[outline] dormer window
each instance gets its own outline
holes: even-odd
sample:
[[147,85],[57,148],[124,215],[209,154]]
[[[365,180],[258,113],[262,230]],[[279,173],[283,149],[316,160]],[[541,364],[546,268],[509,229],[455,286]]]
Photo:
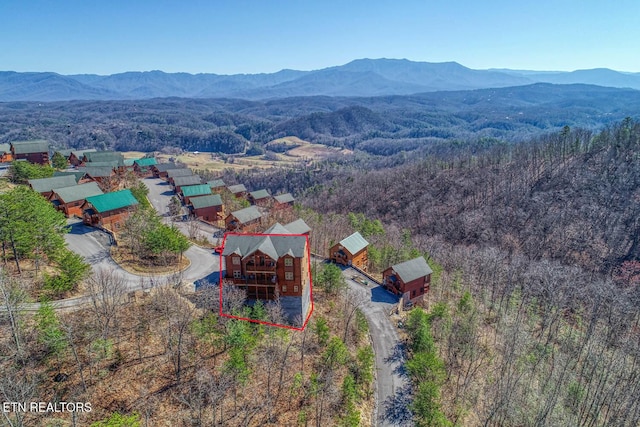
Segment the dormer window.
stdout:
[[288,258],[284,258],[284,263],[285,267],[292,267],[293,265],[293,258],[287,257]]

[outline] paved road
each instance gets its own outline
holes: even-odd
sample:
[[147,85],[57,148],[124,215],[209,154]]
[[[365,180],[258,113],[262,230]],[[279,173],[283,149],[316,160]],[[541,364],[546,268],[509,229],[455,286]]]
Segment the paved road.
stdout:
[[[170,275],[146,276],[140,276],[124,271],[109,255],[110,238],[107,234],[99,230],[85,225],[79,220],[70,220],[71,231],[65,236],[69,249],[83,256],[92,267],[93,271],[104,269],[112,269],[125,279],[127,292],[146,289],[163,283],[162,278]],[[181,274],[181,280],[188,282],[193,282],[205,279],[212,281],[216,279],[219,272],[219,256],[212,251],[193,245],[184,254],[190,261],[190,265]],[[56,301],[51,304],[57,308],[77,308],[89,303],[91,299],[87,296],[80,296]],[[22,307],[27,310],[36,310],[40,304],[26,304]]]
[[[375,417],[377,426],[414,426],[408,406],[411,395],[411,385],[404,368],[405,358],[405,348],[398,335],[396,327],[391,321],[388,314],[397,307],[398,299],[379,285],[372,285],[370,280],[351,268],[343,268],[343,274],[349,287],[356,292],[367,297],[368,302],[361,306],[361,310],[368,320],[369,328],[375,354],[376,374],[376,404]],[[353,280],[353,276],[358,276],[371,284],[365,286]]]

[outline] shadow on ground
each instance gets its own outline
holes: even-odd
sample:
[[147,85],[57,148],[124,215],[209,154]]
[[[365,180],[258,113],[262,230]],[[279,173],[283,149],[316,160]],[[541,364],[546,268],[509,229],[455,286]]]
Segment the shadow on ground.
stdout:
[[380,416],[385,423],[395,426],[401,426],[403,427],[414,426],[412,414],[409,408],[409,404],[412,400],[411,384],[409,384],[398,390],[393,395],[388,397],[382,405],[382,410]]

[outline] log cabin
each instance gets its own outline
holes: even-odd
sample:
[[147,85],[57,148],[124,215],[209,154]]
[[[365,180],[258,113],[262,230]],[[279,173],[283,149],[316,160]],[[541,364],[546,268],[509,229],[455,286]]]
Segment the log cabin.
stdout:
[[177,165],[172,162],[167,163],[159,163],[155,165],[151,166],[152,171],[155,178],[160,178],[167,179],[167,175],[169,170],[178,169],[183,169],[186,167],[182,165]]
[[129,216],[138,206],[138,202],[129,189],[88,197],[82,205],[83,217],[83,222],[88,225],[103,227],[111,231],[119,231]]
[[311,297],[308,242],[306,236],[258,234],[228,234],[225,239],[224,248],[221,255],[224,259],[225,271],[223,278],[223,286],[235,286],[246,291],[248,299],[271,300],[277,297],[290,323],[295,323],[300,326],[300,319],[305,319],[309,313]]
[[257,230],[261,226],[262,218],[262,214],[254,205],[247,208],[232,212],[225,218],[225,226],[227,231],[237,231],[252,232]]
[[180,194],[185,204],[186,205],[190,204],[190,200],[191,198],[200,196],[211,195],[211,191],[210,187],[206,184],[200,184],[194,185],[184,186],[180,187]]
[[75,167],[79,166],[82,162],[82,158],[84,157],[84,153],[92,152],[96,152],[96,149],[85,149],[79,150],[72,149],[68,150],[61,150],[60,153],[64,155],[70,165]]
[[276,209],[285,209],[292,208],[294,204],[295,199],[293,197],[290,193],[286,193],[284,194],[273,196],[274,202],[273,208]]
[[367,268],[368,259],[367,248],[369,244],[362,236],[359,232],[355,232],[330,248],[329,257],[332,262],[347,266],[354,266],[363,270]]
[[82,207],[87,197],[89,197],[104,194],[100,189],[96,182],[91,182],[87,183],[54,189],[49,197],[49,201],[53,204],[56,209],[63,212],[67,218],[74,216],[74,215],[80,218],[83,216]]
[[11,152],[11,148],[10,144],[0,144],[0,163],[8,163],[12,161],[13,161],[13,156]]
[[228,191],[232,194],[237,198],[244,198],[247,192],[247,191],[246,187],[242,184],[239,184],[235,185],[227,186]]
[[53,189],[58,188],[71,186],[76,185],[76,180],[74,175],[65,175],[61,176],[55,176],[48,178],[32,179],[28,181],[29,186],[35,191],[39,193],[48,199],[52,193]]
[[252,205],[264,207],[269,207],[271,204],[273,199],[266,189],[263,189],[251,192],[247,195],[247,199]]
[[207,182],[207,183],[210,187],[212,192],[214,193],[221,194],[225,191],[227,190],[226,185],[222,179],[215,179],[217,180],[212,180]]
[[11,152],[13,160],[25,160],[31,163],[44,165],[48,165],[50,160],[49,153],[49,143],[45,140],[33,140],[31,141],[16,141],[11,143]]
[[82,165],[87,165],[87,167],[89,163],[94,163],[115,162],[115,168],[124,168],[124,157],[121,153],[113,151],[92,151],[84,150],[82,157]]
[[391,292],[402,297],[404,302],[416,302],[421,301],[429,289],[432,270],[424,258],[425,257],[417,257],[417,258],[394,265],[383,271],[383,286]]
[[178,169],[171,169],[167,171],[167,180],[172,186],[175,185],[174,180],[176,178],[180,177],[193,176],[194,174],[192,170],[188,168],[180,168]]
[[[200,185],[202,181],[198,175],[191,175],[187,176],[183,176],[171,178],[170,179],[175,192],[179,194],[181,193],[183,187],[195,185]],[[209,189],[209,193],[211,193],[210,188]]]
[[149,177],[153,175],[152,166],[157,165],[157,160],[154,158],[144,158],[138,159],[133,161],[133,169],[134,173],[140,177]]
[[219,194],[190,197],[190,203],[192,210],[192,214],[193,216],[206,222],[215,222],[221,219],[223,208],[223,203]]

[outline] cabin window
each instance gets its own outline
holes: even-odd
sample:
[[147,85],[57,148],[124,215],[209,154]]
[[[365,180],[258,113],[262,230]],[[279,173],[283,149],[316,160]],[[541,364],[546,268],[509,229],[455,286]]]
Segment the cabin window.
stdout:
[[235,270],[234,269],[233,276],[236,279],[240,279],[241,277],[241,271],[239,270]]
[[294,286],[294,292],[297,293],[298,291],[298,286]]
[[293,277],[293,272],[285,272],[285,280],[291,281],[292,279],[293,281],[294,275]]
[[284,265],[287,267],[292,267],[293,265],[293,259],[291,258],[285,258],[284,261]]
[[286,285],[282,285],[282,292],[285,293],[287,292],[287,287]]
[[240,265],[240,257],[234,256],[233,258],[232,256],[232,261],[233,265]]

